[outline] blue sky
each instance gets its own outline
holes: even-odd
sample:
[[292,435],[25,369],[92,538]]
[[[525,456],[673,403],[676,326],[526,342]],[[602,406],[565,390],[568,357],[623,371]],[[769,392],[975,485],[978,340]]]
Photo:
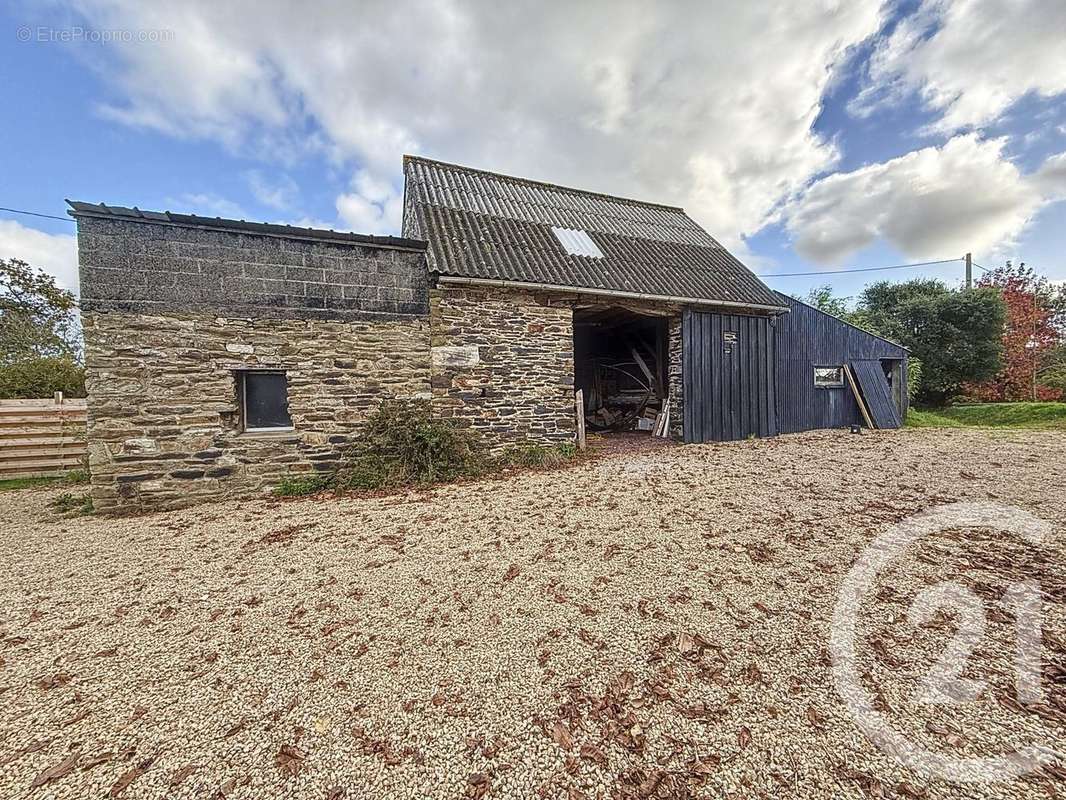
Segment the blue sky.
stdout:
[[[597,14],[536,14],[474,2],[442,2],[419,10],[387,3],[328,9],[315,19],[280,6],[190,3],[180,12],[133,3],[84,1],[73,5],[7,4],[0,12],[4,107],[19,110],[0,131],[0,206],[64,215],[64,198],[373,232],[395,232],[399,220],[400,155],[410,152],[591,189],[681,205],[777,289],[800,294],[823,282],[850,296],[872,279],[931,275],[959,281],[962,266],[775,279],[777,273],[843,269],[958,257],[968,249],[986,267],[1008,258],[1023,259],[1055,280],[1066,279],[1066,155],[1066,6],[1058,2],[872,3],[841,10],[832,3],[655,7],[613,4],[614,28],[606,33]],[[0,257],[23,257],[74,283],[73,224],[0,212]]]

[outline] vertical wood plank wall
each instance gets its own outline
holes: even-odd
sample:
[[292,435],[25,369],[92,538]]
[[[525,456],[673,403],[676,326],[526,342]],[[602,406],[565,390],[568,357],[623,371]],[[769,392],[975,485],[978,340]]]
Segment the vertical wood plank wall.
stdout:
[[686,310],[683,317],[684,438],[686,442],[722,441],[775,435],[777,431],[775,416],[774,334],[770,318]]
[[900,408],[906,408],[906,350],[902,347],[865,332],[797,300],[781,295],[782,301],[790,307],[790,312],[780,316],[775,320],[776,347],[777,424],[780,432],[796,432],[814,429],[833,428],[862,423],[862,416],[848,388],[815,388],[813,381],[813,366],[839,366],[855,360],[891,359],[900,361],[900,377],[893,388]]

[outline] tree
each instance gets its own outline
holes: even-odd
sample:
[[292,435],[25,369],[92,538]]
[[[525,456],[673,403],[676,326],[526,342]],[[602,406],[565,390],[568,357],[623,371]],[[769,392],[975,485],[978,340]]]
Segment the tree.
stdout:
[[851,298],[842,298],[834,296],[832,287],[827,284],[810,290],[803,302],[824,312],[840,318],[845,318],[849,313],[848,300]]
[[857,314],[883,336],[903,344],[922,365],[922,381],[917,396],[919,401],[941,406],[959,393],[964,384],[987,380],[995,374],[1000,364],[1000,338],[1005,318],[1005,306],[998,290],[988,287],[959,291],[951,291],[940,280],[916,279],[902,283],[878,282],[867,287],[859,298]]
[[1060,398],[1066,397],[1066,340],[1043,355],[1038,372],[1039,385],[1058,392]]
[[57,286],[53,277],[17,259],[0,260],[0,395],[7,397],[41,397],[60,391],[76,396],[84,395],[84,375],[81,363],[81,342],[76,299],[72,293]]
[[850,297],[835,297],[831,286],[827,284],[811,289],[802,301],[813,307],[878,336],[886,336],[873,323],[866,312],[862,308],[850,309]]
[[1003,355],[1000,369],[991,379],[967,386],[967,393],[984,401],[1058,400],[1062,397],[1062,389],[1047,385],[1045,377],[1048,356],[1064,342],[1063,322],[1066,318],[1066,303],[1061,292],[1023,263],[1015,265],[1008,261],[1005,265],[987,272],[980,280],[978,285],[995,289],[1001,293],[1006,307],[1006,319],[1001,338]]

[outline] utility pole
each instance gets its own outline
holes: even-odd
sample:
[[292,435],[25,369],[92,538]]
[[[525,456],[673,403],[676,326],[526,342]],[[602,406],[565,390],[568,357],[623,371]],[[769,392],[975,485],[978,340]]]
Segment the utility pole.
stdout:
[[965,286],[967,290],[972,289],[972,254],[968,252],[964,256],[965,264]]
[[1038,360],[1037,333],[1036,296],[1034,291],[1030,298],[1032,306],[1031,317],[1033,322],[1032,339],[1031,337],[1032,347],[1032,367],[1031,398],[1034,403],[1037,399],[1037,382]]

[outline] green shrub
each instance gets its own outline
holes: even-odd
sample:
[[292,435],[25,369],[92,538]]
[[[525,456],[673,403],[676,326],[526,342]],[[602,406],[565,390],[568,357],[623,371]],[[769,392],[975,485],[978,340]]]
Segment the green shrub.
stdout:
[[909,401],[913,403],[921,387],[921,383],[923,371],[922,363],[920,359],[911,356],[907,361],[907,384]]
[[372,454],[362,453],[349,455],[337,479],[338,487],[351,490],[370,490],[405,484],[402,470],[393,462]]
[[1066,399],[1066,363],[1061,363],[1052,366],[1042,373],[1039,378],[1041,385],[1052,390],[1058,390]]
[[94,511],[92,499],[88,494],[77,495],[67,492],[57,496],[47,505],[58,513],[69,516],[73,516],[90,514]]
[[19,360],[0,366],[0,398],[41,398],[50,397],[57,391],[62,391],[67,397],[85,397],[85,377],[84,368],[70,357],[58,356]]
[[71,485],[78,485],[90,483],[90,475],[87,469],[75,469],[64,472],[60,479],[66,484]]
[[487,466],[474,431],[459,427],[454,421],[432,417],[428,401],[393,400],[383,402],[368,419],[361,440],[352,446],[345,455],[344,464],[338,476],[338,486],[352,489],[372,489],[401,485],[437,483],[482,473]]
[[330,488],[333,484],[333,476],[319,473],[299,475],[288,475],[283,477],[274,488],[273,492],[276,496],[285,497],[295,497],[315,494]]
[[557,448],[559,452],[565,459],[570,460],[574,458],[578,455],[578,449],[576,443],[572,442],[567,442],[560,444]]

